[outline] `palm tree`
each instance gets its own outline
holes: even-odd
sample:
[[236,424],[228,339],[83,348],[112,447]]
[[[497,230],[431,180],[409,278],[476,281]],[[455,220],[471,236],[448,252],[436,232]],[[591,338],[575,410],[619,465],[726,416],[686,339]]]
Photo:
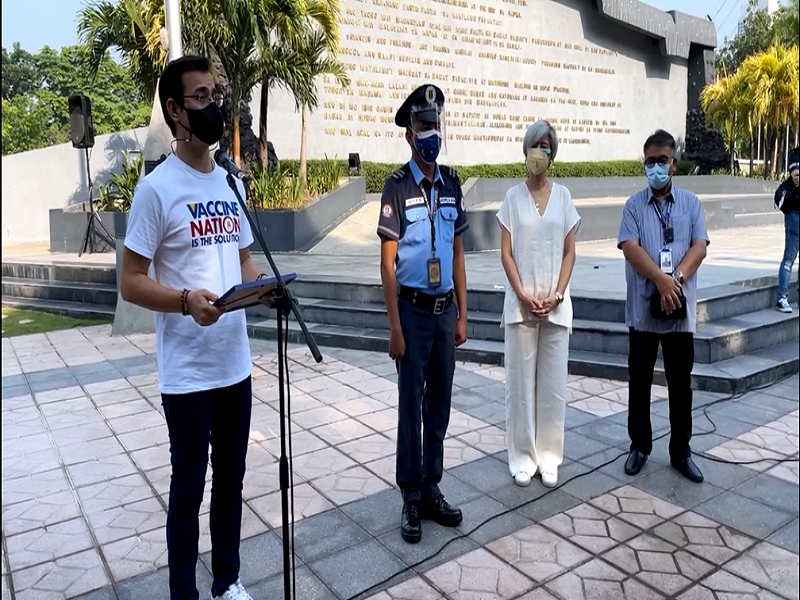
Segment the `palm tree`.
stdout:
[[[184,4],[183,12],[193,26],[185,28],[189,44],[198,51],[208,56],[214,55],[219,61],[229,80],[232,112],[232,151],[235,162],[241,166],[239,124],[242,101],[249,101],[253,89],[262,78],[265,72],[293,68],[285,62],[275,67],[275,56],[265,52],[263,24],[267,18],[276,18],[275,15],[293,15],[297,7],[297,0],[198,0]],[[285,52],[278,57],[284,61],[292,57]]]
[[[312,81],[321,76],[334,78],[339,85],[345,88],[350,86],[350,79],[342,63],[330,49],[330,45],[323,31],[310,24],[302,34],[298,44],[298,49],[302,62]],[[304,191],[307,191],[307,159],[306,155],[307,123],[307,113],[318,107],[318,97],[316,93],[316,87],[311,85],[311,94],[298,96],[298,101],[301,108],[301,136],[299,177],[304,187]]]
[[718,127],[724,131],[728,140],[730,156],[730,172],[734,173],[735,159],[735,146],[736,134],[740,127],[739,117],[745,112],[743,102],[745,95],[744,79],[738,70],[734,75],[729,75],[705,87],[701,93],[701,104],[709,119]]
[[81,42],[88,50],[88,66],[92,75],[96,76],[107,52],[114,48],[119,51],[125,64],[134,78],[142,87],[148,99],[152,101],[155,96],[157,81],[167,62],[167,54],[161,44],[161,31],[164,26],[164,0],[119,0],[115,3],[110,0],[95,0],[81,9],[78,14],[78,35]]
[[779,134],[782,125],[789,123],[789,119],[798,115],[798,46],[789,49],[774,44],[768,51],[748,57],[742,65],[742,69],[749,84],[749,92],[755,113],[763,117],[768,125],[771,140],[772,152],[769,169],[765,169],[765,176],[775,173],[777,165]]
[[[277,86],[290,90],[297,101],[300,96],[307,96],[314,91],[307,88],[309,84],[314,85],[307,74],[299,72],[291,67],[297,67],[298,63],[288,60],[286,54],[299,47],[305,30],[312,25],[318,27],[322,32],[333,55],[338,48],[338,18],[340,11],[339,0],[296,0],[298,12],[289,11],[266,13],[262,13],[262,31],[266,32],[262,51],[268,63],[272,65],[272,70],[266,70],[261,82],[259,124],[260,153],[262,166],[267,166],[268,118],[269,92]],[[301,103],[297,102],[298,109]]]

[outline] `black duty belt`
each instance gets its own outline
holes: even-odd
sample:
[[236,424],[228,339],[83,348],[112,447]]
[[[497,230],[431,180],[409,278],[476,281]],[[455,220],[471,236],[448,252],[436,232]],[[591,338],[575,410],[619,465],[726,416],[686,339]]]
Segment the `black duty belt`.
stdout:
[[455,298],[455,294],[452,290],[441,296],[432,296],[412,287],[400,286],[399,297],[404,300],[409,302],[415,306],[431,313],[437,316],[442,315],[445,311],[453,302]]

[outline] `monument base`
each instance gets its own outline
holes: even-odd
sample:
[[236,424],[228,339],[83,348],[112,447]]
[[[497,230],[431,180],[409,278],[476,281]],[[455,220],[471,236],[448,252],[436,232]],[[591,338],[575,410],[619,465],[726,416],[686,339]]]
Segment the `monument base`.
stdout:
[[117,238],[116,251],[117,295],[117,300],[111,336],[124,336],[136,334],[151,334],[155,332],[154,316],[153,312],[128,302],[123,299],[120,292],[120,278],[122,262],[122,254],[124,246],[124,238]]

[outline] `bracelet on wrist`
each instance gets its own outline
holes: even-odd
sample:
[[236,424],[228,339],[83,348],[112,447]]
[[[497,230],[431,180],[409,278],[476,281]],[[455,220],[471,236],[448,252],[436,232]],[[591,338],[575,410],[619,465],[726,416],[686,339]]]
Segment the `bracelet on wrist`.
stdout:
[[180,301],[181,309],[181,315],[185,316],[189,315],[188,304],[188,299],[189,289],[184,288],[181,293]]

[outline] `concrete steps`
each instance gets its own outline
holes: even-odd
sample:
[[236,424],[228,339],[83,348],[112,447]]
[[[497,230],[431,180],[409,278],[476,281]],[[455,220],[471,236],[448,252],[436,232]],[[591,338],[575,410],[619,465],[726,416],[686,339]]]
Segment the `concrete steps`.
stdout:
[[77,281],[46,281],[35,279],[2,277],[2,298],[10,297],[20,299],[36,299],[70,303],[77,303],[111,307],[113,312],[117,299],[116,284],[92,283]]
[[2,302],[3,306],[32,310],[38,310],[51,313],[74,317],[104,319],[113,318],[115,313],[115,307],[71,302],[44,300],[33,298],[14,298],[3,295]]
[[[781,344],[712,364],[696,364],[693,373],[693,388],[700,390],[722,393],[736,393],[777,380],[788,374],[797,373],[800,366],[797,340]],[[378,352],[387,352],[388,331],[384,329],[366,329],[355,327],[307,323],[310,332],[322,349],[324,357],[324,346]],[[569,369],[571,374],[625,381],[628,377],[627,355],[570,350]],[[472,339],[466,342],[457,352],[457,360],[502,365],[504,356],[503,342]],[[275,321],[251,318],[247,324],[251,337],[273,341],[277,336]],[[296,322],[290,321],[288,333],[290,342],[303,344],[302,332]],[[656,365],[654,382],[660,385],[666,385],[663,368],[663,363],[660,359]]]
[[[697,309],[697,323],[703,323],[737,316],[774,307],[776,299],[776,277],[743,280],[734,285],[726,285],[700,290]],[[310,306],[313,301],[319,310],[334,309],[338,306],[345,311],[355,312],[365,305],[377,305],[383,315],[383,293],[380,285],[345,282],[334,279],[311,281],[297,280],[291,284],[294,295]],[[600,293],[587,294],[573,291],[572,298],[575,319],[619,323],[623,323],[625,319],[625,300],[623,295]],[[468,300],[469,315],[485,313],[499,315],[503,311],[504,289],[469,289]]]
[[[699,389],[728,392],[767,382],[798,370],[800,323],[797,314],[785,315],[775,311],[776,282],[773,277],[700,290],[698,304],[698,330],[695,339],[696,366],[694,372],[695,384]],[[354,283],[330,278],[295,281],[291,286],[310,329],[321,346],[342,347],[384,352],[389,340],[382,290],[379,285]],[[108,317],[114,314],[117,297],[115,268],[108,266],[89,266],[74,264],[35,264],[20,262],[4,262],[2,266],[2,286],[3,304],[75,315]],[[570,343],[570,368],[572,373],[618,379],[627,379],[628,332],[624,324],[624,298],[614,294],[584,294],[573,292],[575,320]],[[469,340],[458,352],[460,359],[502,365],[503,353],[503,331],[500,324],[504,293],[501,288],[469,290]],[[254,337],[269,339],[275,337],[274,316],[262,307],[248,310],[249,330]],[[291,320],[290,338],[300,343],[299,330]],[[663,379],[663,372],[659,362],[657,378]],[[792,284],[792,300],[796,301],[796,288]]]
[[[712,363],[780,343],[797,339],[800,332],[800,322],[796,315],[784,315],[770,308],[754,312],[700,324],[695,339],[695,356],[697,362]],[[328,325],[334,327],[350,327],[378,331],[387,329],[387,320],[383,305],[375,303],[354,303],[338,300],[313,299],[299,298],[303,316],[308,322]],[[576,319],[573,324],[573,331],[570,341],[570,350],[627,355],[628,350],[628,329],[623,323],[588,319]],[[504,332],[500,326],[502,314],[477,311],[470,311],[467,334],[470,339],[503,342]]]

